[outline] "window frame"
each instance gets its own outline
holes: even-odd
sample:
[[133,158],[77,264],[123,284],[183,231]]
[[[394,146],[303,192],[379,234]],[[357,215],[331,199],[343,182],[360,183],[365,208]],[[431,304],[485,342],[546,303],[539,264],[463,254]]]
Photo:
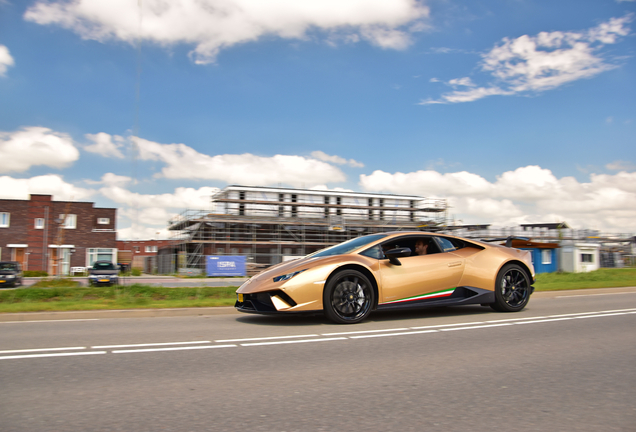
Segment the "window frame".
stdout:
[[[45,218],[35,218],[34,221],[34,229],[44,229],[46,223]],[[39,226],[38,222],[42,222],[41,223]]]
[[[0,228],[6,228],[10,227],[10,212],[0,212]],[[6,223],[5,221],[6,218]]]
[[544,265],[548,265],[552,264],[552,250],[550,249],[542,249],[541,252],[541,263]]
[[75,214],[60,214],[60,219],[62,220],[61,224],[62,228],[67,229],[76,229],[77,227],[77,215]]

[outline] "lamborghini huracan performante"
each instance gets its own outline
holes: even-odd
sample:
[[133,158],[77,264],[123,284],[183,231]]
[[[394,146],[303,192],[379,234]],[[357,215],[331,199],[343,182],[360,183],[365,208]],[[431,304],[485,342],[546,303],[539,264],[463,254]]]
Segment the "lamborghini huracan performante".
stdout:
[[505,246],[440,234],[419,232],[393,232],[362,236],[319,251],[302,258],[276,265],[247,280],[237,291],[236,309],[243,312],[262,314],[279,314],[322,312],[335,323],[356,323],[365,319],[372,311],[396,308],[477,304],[488,305],[497,311],[508,312],[520,311],[526,306],[533,291],[535,273],[529,252]]

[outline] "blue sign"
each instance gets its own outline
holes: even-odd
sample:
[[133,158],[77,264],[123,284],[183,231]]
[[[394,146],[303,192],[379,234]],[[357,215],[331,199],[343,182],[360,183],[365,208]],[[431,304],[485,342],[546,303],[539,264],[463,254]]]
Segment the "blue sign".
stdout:
[[246,256],[206,256],[206,268],[207,276],[246,276]]

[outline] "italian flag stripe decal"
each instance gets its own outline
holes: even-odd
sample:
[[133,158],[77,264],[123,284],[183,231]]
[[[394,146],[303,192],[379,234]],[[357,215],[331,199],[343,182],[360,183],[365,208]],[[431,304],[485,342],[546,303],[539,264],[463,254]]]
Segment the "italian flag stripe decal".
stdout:
[[447,297],[453,294],[456,288],[451,288],[453,289],[444,290],[418,296],[410,297],[402,299],[386,302],[381,304],[390,304],[401,303],[419,300],[428,299]]

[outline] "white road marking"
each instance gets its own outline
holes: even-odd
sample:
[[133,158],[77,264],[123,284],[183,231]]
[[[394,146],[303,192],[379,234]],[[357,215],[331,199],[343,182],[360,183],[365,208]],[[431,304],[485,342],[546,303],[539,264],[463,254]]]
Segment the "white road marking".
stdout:
[[395,333],[391,333],[377,334],[367,335],[351,336],[350,339],[358,339],[366,338],[385,337],[395,336],[410,335],[416,334],[435,333],[440,331],[438,330],[422,330],[420,331],[412,331]]
[[617,293],[608,293],[588,294],[573,295],[565,296],[557,296],[554,298],[569,298],[578,297],[599,296],[613,295],[632,294],[636,294],[636,292],[621,292]]
[[61,351],[80,350],[87,349],[87,347],[61,347],[57,348],[52,348],[30,349],[10,350],[6,350],[0,351],[0,354],[16,353],[37,352],[57,351]]
[[93,346],[90,348],[95,349],[102,349],[123,348],[143,347],[152,346],[158,346],[177,345],[198,344],[202,344],[211,343],[211,341],[191,341],[189,342],[178,342],[156,343],[135,344],[123,345],[113,345]]
[[438,331],[454,331],[463,330],[478,329],[496,327],[506,326],[510,326],[515,324],[517,323],[511,323],[505,322],[507,323],[493,324],[478,325],[472,326],[459,327],[447,328],[442,328]]
[[331,333],[327,333],[321,335],[323,336],[337,336],[353,334],[354,334],[376,333],[381,332],[402,331],[409,330],[409,328],[397,328],[393,329],[385,329],[373,330],[357,331],[347,332]]
[[145,349],[123,350],[112,350],[112,354],[131,353],[150,352],[173,351],[194,350],[207,349],[222,348],[235,347],[238,345],[206,345],[204,346],[195,346],[181,347],[161,348]]
[[106,354],[108,351],[92,351],[88,352],[64,353],[38,354],[26,355],[4,356],[0,356],[0,360],[11,359],[17,359],[36,358],[51,357],[74,356],[97,355],[102,354]]
[[[367,330],[333,333],[297,335],[289,335],[254,338],[216,340],[215,343],[258,341],[260,342],[219,345],[197,345],[212,343],[208,341],[195,341],[152,343],[120,345],[111,345],[91,346],[91,349],[128,348],[170,346],[172,347],[140,349],[116,350],[110,352],[114,354],[209,349],[217,348],[244,347],[336,341],[383,337],[412,335],[488,328],[575,320],[577,319],[596,318],[636,314],[636,308],[587,312],[544,316],[528,317],[477,322],[445,324],[417,327]],[[0,360],[5,359],[18,359],[67,356],[107,354],[107,351],[84,351],[82,352],[31,354],[0,356]],[[81,350],[88,349],[86,347],[60,347],[52,348],[13,350],[0,351],[0,354],[35,352]],[[190,345],[177,347],[173,345]],[[339,337],[324,337],[326,336],[341,336]],[[296,340],[282,340],[284,339],[298,339]]]
[[337,338],[330,338],[314,339],[286,341],[264,342],[256,343],[252,343],[242,344],[240,345],[246,347],[251,346],[276,345],[285,344],[309,343],[312,342],[321,342],[341,340],[347,340],[347,338],[343,337]]
[[220,343],[237,342],[258,341],[262,340],[283,339],[295,338],[314,337],[318,337],[318,334],[310,334],[306,335],[301,335],[279,336],[268,337],[254,338],[234,339],[220,340],[215,340],[215,342]]
[[4,321],[0,322],[0,324],[6,324],[27,323],[47,323],[68,322],[90,321],[96,321],[101,319],[65,319],[63,320],[40,320],[18,321]]
[[440,325],[429,326],[415,327],[411,327],[412,330],[416,330],[434,328],[454,327],[455,326],[466,326],[484,324],[484,322],[473,322],[469,323],[459,323]]

